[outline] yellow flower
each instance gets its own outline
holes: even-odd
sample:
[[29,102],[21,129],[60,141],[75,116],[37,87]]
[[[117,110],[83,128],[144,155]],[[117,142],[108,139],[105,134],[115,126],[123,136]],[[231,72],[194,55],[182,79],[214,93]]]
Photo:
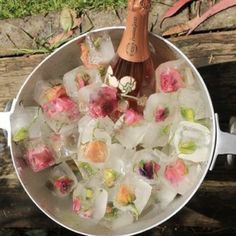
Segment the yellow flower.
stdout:
[[116,198],[116,200],[119,204],[123,205],[127,205],[133,203],[133,200],[134,202],[136,198],[135,195],[132,190],[128,188],[129,187],[124,184],[120,185]]
[[106,186],[110,188],[111,187],[113,187],[117,177],[117,175],[115,171],[113,169],[109,168],[110,169],[105,169],[103,175],[104,182]]

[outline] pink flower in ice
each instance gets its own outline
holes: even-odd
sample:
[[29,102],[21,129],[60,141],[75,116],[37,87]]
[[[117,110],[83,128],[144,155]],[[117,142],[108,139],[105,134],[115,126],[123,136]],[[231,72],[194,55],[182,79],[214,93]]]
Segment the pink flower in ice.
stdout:
[[156,176],[157,174],[160,169],[160,165],[154,161],[148,161],[146,162],[142,160],[139,163],[139,174],[147,178],[148,179],[153,179],[155,174]]
[[96,94],[91,96],[90,98],[89,105],[89,110],[90,116],[94,118],[103,117],[110,115],[116,110],[118,106],[117,95],[117,89],[113,88],[114,87],[104,86],[106,87],[101,87]]
[[182,180],[184,176],[188,174],[188,169],[183,160],[178,159],[174,164],[167,165],[165,171],[165,178],[173,184],[176,184]]
[[83,88],[81,87],[85,87],[85,81],[82,79],[78,77],[77,76],[76,84],[78,89]]
[[168,117],[169,113],[169,109],[166,107],[167,108],[157,107],[155,113],[154,112],[155,121],[157,122],[161,122],[163,121]]
[[68,97],[59,97],[43,105],[43,111],[47,114],[49,118],[55,118],[62,113],[70,120],[74,120],[78,118],[79,116],[79,111],[76,103],[73,101]]
[[178,70],[172,68],[165,71],[160,74],[160,82],[161,90],[166,93],[171,92],[177,91],[180,88],[184,87],[184,83],[182,79],[181,75]]
[[27,160],[30,166],[34,172],[37,172],[42,170],[55,164],[55,160],[52,153],[48,148],[46,145],[40,145],[33,149],[29,150],[28,151],[26,155]]
[[73,211],[77,213],[77,215],[80,211],[81,207],[81,202],[79,198],[77,198],[73,200]]
[[126,124],[131,125],[136,124],[142,120],[143,119],[142,115],[132,109],[128,109],[124,114],[124,120]]
[[71,179],[67,177],[63,176],[59,178],[54,181],[54,187],[59,190],[62,194],[64,194],[70,191],[72,184],[73,186],[74,181]]

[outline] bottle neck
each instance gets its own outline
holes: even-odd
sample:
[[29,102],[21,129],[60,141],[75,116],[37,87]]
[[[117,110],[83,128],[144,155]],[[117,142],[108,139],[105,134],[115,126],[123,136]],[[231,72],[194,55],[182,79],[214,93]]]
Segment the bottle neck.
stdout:
[[148,11],[144,14],[139,12],[140,11],[133,11],[129,9],[128,11],[127,22],[126,28],[124,32],[119,46],[117,52],[120,57],[128,61],[135,62],[142,62],[146,60],[150,57],[150,54],[148,42]]

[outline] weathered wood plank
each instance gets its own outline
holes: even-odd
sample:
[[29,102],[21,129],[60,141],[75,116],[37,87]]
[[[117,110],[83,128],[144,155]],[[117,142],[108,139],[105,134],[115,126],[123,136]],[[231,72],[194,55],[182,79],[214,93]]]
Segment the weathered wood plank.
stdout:
[[33,70],[36,66],[38,64],[47,56],[45,55],[35,55],[33,56],[16,57],[2,58],[0,60],[0,110],[4,110],[3,109],[8,101],[13,98],[17,95],[17,93],[27,77]]
[[[224,32],[186,36],[175,38],[171,38],[170,41],[174,43],[178,47],[188,56],[197,67],[202,66],[230,61],[236,61],[236,31],[232,31],[228,32]],[[0,60],[0,84],[1,88],[0,99],[0,109],[3,109],[7,101],[15,96],[23,83],[32,70],[34,69],[36,65],[46,57],[45,55],[35,55],[33,56],[18,57],[2,58]]]
[[188,58],[190,58],[193,63],[198,67],[205,66],[211,64],[215,64],[232,61],[236,61],[236,31],[230,31],[226,32],[218,32],[203,34],[191,35],[187,36],[175,37],[169,39],[173,43],[185,53]]

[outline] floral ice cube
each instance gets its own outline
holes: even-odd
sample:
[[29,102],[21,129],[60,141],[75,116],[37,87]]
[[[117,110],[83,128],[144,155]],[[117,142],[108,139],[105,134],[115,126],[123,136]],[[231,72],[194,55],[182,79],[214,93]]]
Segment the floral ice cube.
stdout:
[[77,127],[78,126],[71,124],[73,125],[68,125],[63,127],[58,134],[51,131],[47,132],[44,133],[44,138],[53,150],[55,153],[57,158],[56,162],[58,163],[68,159],[69,158],[73,157],[73,155],[76,155],[77,151],[78,134]]
[[152,132],[146,132],[143,138],[142,142],[142,146],[145,148],[166,147],[165,146],[168,144],[171,139],[172,135],[172,128],[175,127],[175,123],[173,124],[165,124],[167,123],[159,124],[151,122],[147,124],[147,126],[149,130],[152,130]]
[[193,89],[187,88],[185,88],[180,90],[178,101],[179,103],[180,111],[182,118],[183,119],[189,121],[193,121],[209,117],[209,115],[206,108],[206,101],[204,100],[204,96],[200,90]]
[[45,118],[45,119],[48,124],[55,132],[59,132],[60,130],[64,125],[73,123],[79,120],[80,115],[77,104],[68,97],[60,97],[62,98],[57,98],[43,105],[43,110]]
[[127,109],[124,114],[124,123],[128,125],[133,125],[137,124],[143,120],[143,116],[139,113],[132,109]]
[[83,179],[87,180],[94,176],[98,173],[99,169],[94,165],[90,163],[86,162],[79,161],[75,159],[74,160],[78,168]]
[[160,208],[162,210],[166,208],[175,198],[177,194],[177,190],[167,184],[163,181],[161,181],[158,186],[157,186],[154,188],[153,189],[152,197],[154,198],[157,204]]
[[53,168],[51,171],[51,179],[50,179],[54,187],[54,191],[58,196],[62,196],[62,197],[66,196],[71,192],[73,191],[77,184],[77,179],[76,177],[70,168],[66,163],[61,163]]
[[120,174],[113,169],[111,168],[106,168],[104,169],[103,170],[103,183],[107,188],[111,188],[114,187],[118,179],[119,175]]
[[98,167],[99,167],[103,166],[108,159],[109,155],[109,149],[107,143],[101,140],[97,139],[91,141],[86,144],[80,145],[79,153],[78,156],[78,160],[81,161],[90,163]]
[[117,188],[114,201],[114,206],[119,209],[123,211],[130,211],[135,217],[137,219],[139,215],[140,215],[147,204],[150,197],[151,196],[152,188],[148,183],[141,179],[135,176],[131,175],[127,175],[123,181],[121,181]]
[[46,103],[51,101],[57,98],[66,96],[66,91],[62,84],[52,86],[49,82],[42,80],[40,80],[36,82],[36,83],[34,91],[34,100],[41,106],[42,106]]
[[119,141],[121,145],[129,149],[131,149],[142,143],[143,139],[143,138],[148,131],[148,123],[144,122],[141,122],[136,125],[125,125],[121,127],[122,128],[118,130],[116,135],[115,138]]
[[160,91],[164,93],[169,93],[174,92],[186,86],[185,83],[185,76],[184,69],[186,66],[184,61],[182,60],[176,60],[172,61],[169,61],[162,64],[156,69],[156,91]]
[[27,150],[25,156],[26,160],[30,167],[34,172],[38,172],[43,170],[55,164],[55,158],[53,153],[47,145],[43,143],[40,139],[36,139],[27,142]]
[[[42,120],[40,109],[39,107],[20,107],[20,108],[16,110],[16,111],[11,118],[11,124],[13,139],[16,142],[21,141],[28,137],[33,138],[37,138],[40,133],[40,131],[38,134],[38,128],[36,132],[37,133],[33,132],[36,128],[36,127]],[[36,126],[35,122],[36,123],[38,124]]]
[[106,190],[98,186],[90,185],[90,183],[79,183],[76,189],[74,190],[73,195],[73,211],[81,217],[92,221],[96,223],[103,218],[106,212],[106,208],[108,199],[108,194]]
[[155,122],[160,124],[164,122],[167,124],[171,122],[175,117],[176,112],[177,110],[177,106],[176,102],[177,98],[176,94],[165,94],[155,93],[150,96],[147,101],[146,104],[144,111],[144,119],[150,122]]
[[84,42],[80,44],[81,48],[81,59],[85,66],[90,68],[92,67],[96,67],[100,65],[104,65],[109,64],[109,63],[114,56],[115,54],[113,45],[112,41],[110,37],[107,33],[92,33],[94,34],[90,34],[86,37]]
[[113,123],[109,117],[102,118],[96,119],[92,119],[86,116],[80,120],[79,125],[79,130],[80,136],[78,144],[78,160],[84,162],[88,162],[98,167],[102,167],[106,163],[109,158],[110,147],[111,143],[111,136]]
[[87,69],[87,68],[83,66],[80,66],[66,73],[63,78],[63,83],[65,87],[68,96],[69,96],[78,102],[79,92],[79,90],[93,83],[102,83],[100,75],[98,70],[96,69]]
[[103,225],[109,229],[113,230],[120,229],[125,226],[132,224],[134,220],[134,218],[132,214],[130,212],[126,211],[125,212],[118,209],[114,207],[112,202],[109,202],[106,209],[106,213],[102,222],[101,221],[101,225]]
[[191,190],[191,187],[193,187],[195,183],[198,179],[199,174],[201,170],[201,169],[200,165],[189,163],[181,159],[176,159],[170,163],[165,166],[163,181],[171,187],[178,193],[182,195]]
[[135,153],[134,157],[133,158],[133,168],[134,172],[138,175],[143,179],[151,184],[157,184],[159,181],[159,175],[161,166],[160,163],[160,159],[155,151],[154,151],[150,149],[144,149]]
[[180,158],[194,162],[202,162],[206,161],[209,155],[209,146],[211,138],[210,130],[206,127],[197,123],[185,121],[181,121],[183,122],[180,122],[176,131],[174,135],[173,144],[175,148],[179,158]]
[[111,168],[115,171],[120,175],[124,175],[130,173],[132,170],[132,156],[134,155],[135,151],[132,149],[128,149],[124,148],[121,144],[115,143],[110,145],[110,157],[107,162],[105,166],[107,168]]
[[118,100],[117,93],[117,89],[107,86],[103,86],[105,87],[101,87],[97,92],[97,93],[91,95],[89,103],[89,113],[91,117],[95,118],[104,117],[112,115],[112,113],[116,111],[118,107]]

